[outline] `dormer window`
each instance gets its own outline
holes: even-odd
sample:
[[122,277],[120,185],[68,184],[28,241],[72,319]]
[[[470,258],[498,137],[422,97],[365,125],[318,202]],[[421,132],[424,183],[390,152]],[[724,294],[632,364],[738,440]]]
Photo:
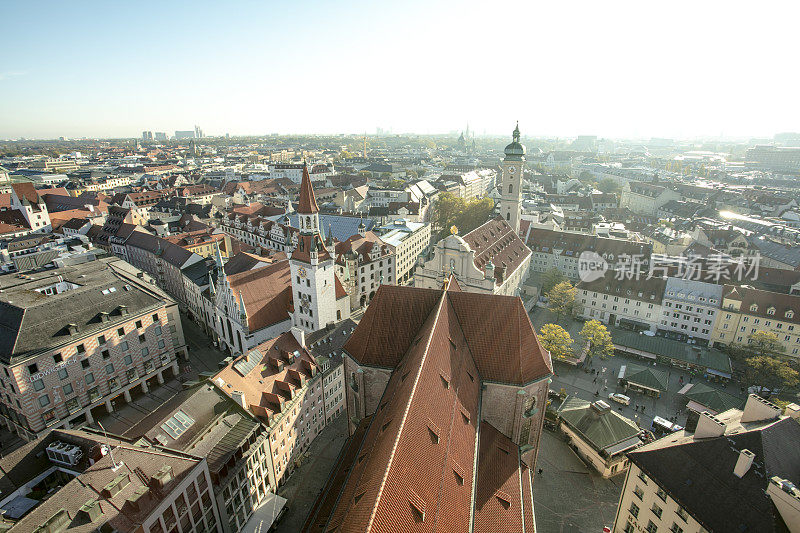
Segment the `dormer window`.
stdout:
[[773,307],[769,307],[767,310],[767,314],[770,315],[774,315],[775,313],[775,308]]
[[785,313],[785,318],[792,319],[794,315],[794,314],[793,310],[787,310]]
[[757,312],[758,310],[758,305],[756,304],[752,304],[750,307],[750,311],[753,312]]

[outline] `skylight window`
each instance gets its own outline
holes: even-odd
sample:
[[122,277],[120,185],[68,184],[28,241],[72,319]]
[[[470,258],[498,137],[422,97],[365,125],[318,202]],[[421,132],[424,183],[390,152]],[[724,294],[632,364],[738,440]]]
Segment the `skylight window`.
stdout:
[[176,411],[161,427],[171,438],[178,439],[187,429],[193,425],[195,421],[181,410]]

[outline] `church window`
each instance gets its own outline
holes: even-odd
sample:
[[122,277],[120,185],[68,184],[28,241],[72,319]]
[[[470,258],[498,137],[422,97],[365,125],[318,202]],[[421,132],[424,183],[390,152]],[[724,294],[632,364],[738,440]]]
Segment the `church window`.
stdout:
[[510,222],[510,212],[507,212],[506,218],[508,222],[509,220]]
[[508,191],[510,193],[514,192],[513,191],[513,185],[511,184],[509,184]]

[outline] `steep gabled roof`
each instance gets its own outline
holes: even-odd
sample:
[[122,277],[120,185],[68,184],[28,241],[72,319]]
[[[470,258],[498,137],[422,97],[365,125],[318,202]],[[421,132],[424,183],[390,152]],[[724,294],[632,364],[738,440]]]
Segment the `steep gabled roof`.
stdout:
[[299,203],[297,210],[298,213],[303,214],[311,214],[318,213],[319,211],[314,193],[313,186],[310,179],[307,167],[304,163],[300,188]]
[[[382,286],[344,349],[358,361],[368,360],[380,366],[393,366],[393,371],[377,408],[365,429],[363,421],[348,446],[341,464],[305,526],[307,531],[388,532],[412,530],[469,531],[474,509],[474,532],[533,531],[532,488],[529,469],[521,460],[518,446],[480,417],[479,402],[484,372],[494,376],[496,371],[485,359],[498,356],[498,352],[478,353],[494,346],[490,339],[483,343],[478,336],[511,337],[509,343],[499,343],[496,349],[507,351],[500,360],[511,360],[509,375],[498,377],[515,379],[519,374],[533,372],[527,364],[518,365],[514,359],[530,357],[528,345],[513,350],[513,343],[527,344],[541,351],[529,321],[522,325],[515,306],[523,307],[519,298],[464,293],[458,291]],[[514,325],[498,332],[498,322],[491,321],[476,331],[478,312],[489,316],[495,313]],[[543,350],[537,354],[542,361],[531,368],[544,368],[542,378],[550,373],[549,356]],[[489,300],[502,301],[496,307],[485,307]],[[528,327],[532,338],[518,332]],[[471,305],[476,310],[470,313],[465,310]]]

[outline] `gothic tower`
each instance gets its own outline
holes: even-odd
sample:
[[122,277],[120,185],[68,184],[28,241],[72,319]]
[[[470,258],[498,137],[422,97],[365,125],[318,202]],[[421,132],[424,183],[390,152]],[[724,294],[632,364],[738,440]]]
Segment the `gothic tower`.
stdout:
[[291,253],[290,262],[291,281],[293,300],[293,308],[292,325],[308,333],[315,331],[336,321],[335,271],[333,258],[327,249],[320,233],[319,211],[307,168],[304,164],[301,183],[299,203],[297,210],[300,233],[296,249]]
[[502,174],[499,187],[501,195],[500,208],[501,215],[518,234],[520,226],[522,195],[522,180],[526,149],[520,142],[518,123],[514,130],[512,143],[506,146],[504,151],[505,155],[502,165]]

